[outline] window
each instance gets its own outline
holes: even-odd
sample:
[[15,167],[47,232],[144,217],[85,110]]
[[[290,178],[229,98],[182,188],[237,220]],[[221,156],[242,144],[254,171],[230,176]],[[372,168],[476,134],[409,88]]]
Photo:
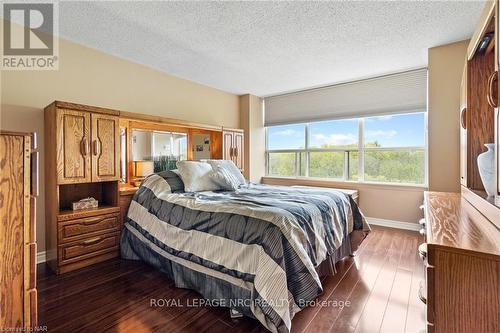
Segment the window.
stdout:
[[374,117],[366,118],[364,123],[365,127],[364,178],[367,181],[421,184],[425,184],[425,122],[423,113],[405,115]]
[[426,184],[425,163],[426,158],[425,139],[426,128],[425,122],[425,112],[407,114],[327,121],[310,123],[267,127],[267,174],[271,176],[304,177],[326,178],[340,180],[388,183],[416,184],[421,185]]

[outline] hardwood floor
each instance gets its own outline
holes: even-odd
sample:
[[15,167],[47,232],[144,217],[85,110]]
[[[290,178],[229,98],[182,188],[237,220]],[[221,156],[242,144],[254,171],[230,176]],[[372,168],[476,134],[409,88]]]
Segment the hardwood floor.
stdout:
[[[211,307],[186,307],[199,299],[199,295],[191,291],[177,288],[162,273],[142,263],[115,259],[86,268],[58,276],[51,274],[43,264],[39,265],[38,282],[40,325],[46,325],[49,332],[197,332],[267,332],[258,321],[247,318],[230,319],[228,309]],[[329,301],[325,307],[308,307],[296,315],[292,323],[292,332],[419,332],[425,328],[424,306],[417,297],[418,284],[423,280],[423,266],[417,254],[417,246],[424,240],[416,232],[406,231],[375,226],[354,257],[347,258],[337,264],[337,274],[323,278],[324,291],[317,301]],[[170,299],[177,304],[161,307],[150,306],[151,300]],[[342,300],[346,306],[338,306]],[[180,307],[172,305],[185,305]]]

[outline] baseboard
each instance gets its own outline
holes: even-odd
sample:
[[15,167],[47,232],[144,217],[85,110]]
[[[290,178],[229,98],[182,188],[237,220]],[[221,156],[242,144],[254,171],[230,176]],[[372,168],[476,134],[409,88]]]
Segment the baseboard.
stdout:
[[408,230],[414,231],[418,231],[422,228],[421,227],[418,223],[414,223],[408,222],[398,221],[383,219],[378,218],[366,217],[367,220],[369,224],[393,228]]
[[39,252],[38,251],[36,260],[37,264],[42,263],[44,263],[46,260],[46,253],[44,250],[43,252]]

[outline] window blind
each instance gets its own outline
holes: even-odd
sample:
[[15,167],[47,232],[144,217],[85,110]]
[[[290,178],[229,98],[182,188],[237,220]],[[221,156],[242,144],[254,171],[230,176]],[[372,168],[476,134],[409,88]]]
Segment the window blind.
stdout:
[[422,111],[427,111],[427,68],[409,71],[325,87],[269,97],[264,99],[265,107],[265,126],[344,118],[361,117]]

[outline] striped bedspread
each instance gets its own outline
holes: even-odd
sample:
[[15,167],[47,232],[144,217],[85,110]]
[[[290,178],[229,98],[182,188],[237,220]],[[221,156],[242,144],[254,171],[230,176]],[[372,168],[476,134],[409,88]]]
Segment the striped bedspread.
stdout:
[[340,191],[301,187],[287,187],[250,184],[232,192],[171,193],[168,183],[161,176],[153,175],[145,180],[135,195],[131,203],[121,241],[121,256],[127,259],[143,260],[165,272],[179,287],[193,289],[209,300],[215,300],[221,305],[236,309],[246,315],[257,319],[272,332],[290,332],[292,316],[323,291],[316,267],[328,257],[334,255],[344,242],[348,242],[350,233],[354,230],[370,230],[353,199]]

